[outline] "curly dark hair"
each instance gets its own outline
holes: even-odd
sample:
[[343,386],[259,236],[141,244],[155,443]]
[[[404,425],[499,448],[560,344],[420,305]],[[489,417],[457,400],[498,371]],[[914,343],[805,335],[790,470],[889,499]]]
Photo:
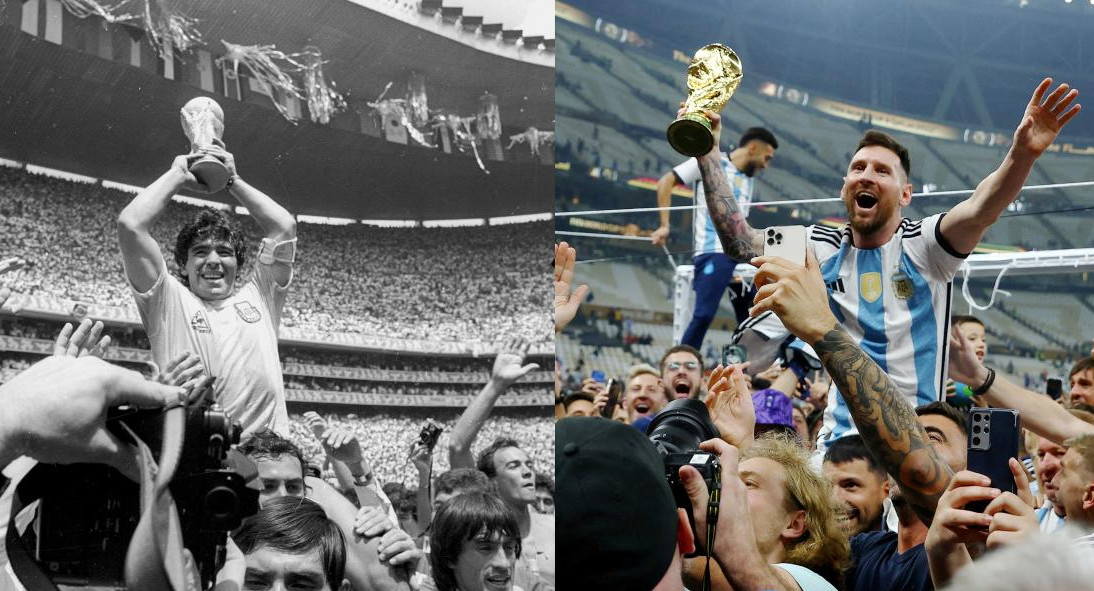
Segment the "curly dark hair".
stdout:
[[177,238],[174,253],[175,261],[178,267],[176,274],[182,284],[189,287],[189,281],[185,270],[189,255],[189,250],[193,244],[209,239],[228,242],[233,248],[237,262],[238,268],[242,269],[245,261],[246,243],[246,237],[239,224],[225,213],[221,211],[209,208],[205,208],[197,215],[193,221],[183,227],[180,231]]

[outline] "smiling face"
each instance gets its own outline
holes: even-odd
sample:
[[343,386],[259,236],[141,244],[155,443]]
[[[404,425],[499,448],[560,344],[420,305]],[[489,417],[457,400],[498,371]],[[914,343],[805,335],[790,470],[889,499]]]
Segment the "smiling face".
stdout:
[[960,334],[972,348],[976,355],[979,361],[983,361],[986,354],[987,346],[984,326],[975,322],[963,322],[957,327]]
[[660,378],[652,374],[641,374],[634,377],[627,386],[625,407],[628,414],[628,422],[632,423],[640,417],[653,416],[668,403]]
[[665,360],[662,369],[662,380],[667,398],[674,399],[690,398],[697,399],[701,390],[702,380],[701,366],[699,361],[692,353],[685,351],[680,351],[670,354]]
[[825,461],[822,468],[825,478],[831,483],[834,496],[846,508],[846,513],[840,521],[841,528],[850,536],[872,529],[878,522],[883,509],[884,500],[888,494],[888,486],[887,477],[871,470],[869,464],[861,458],[838,464]]
[[228,241],[208,238],[190,245],[185,269],[191,291],[203,300],[220,300],[230,296],[235,282],[238,266],[234,248]]
[[516,545],[514,540],[505,538],[499,533],[488,535],[481,533],[473,539],[465,541],[454,565],[452,566],[458,591],[511,591],[516,561]]
[[856,244],[873,239],[880,240],[880,244],[865,246],[871,248],[885,244],[894,232],[899,222],[900,208],[910,203],[911,190],[897,154],[885,147],[874,145],[861,148],[854,155],[847,171],[841,193],[851,228],[855,232]]
[[506,447],[496,451],[493,458],[496,474],[493,479],[496,484],[499,496],[508,503],[512,505],[531,505],[536,503],[535,475],[528,455],[521,449],[514,447]]

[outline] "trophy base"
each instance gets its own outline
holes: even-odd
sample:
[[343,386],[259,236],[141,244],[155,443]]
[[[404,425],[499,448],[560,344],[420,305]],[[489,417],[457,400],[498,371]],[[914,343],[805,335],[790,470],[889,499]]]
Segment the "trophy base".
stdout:
[[705,116],[699,113],[685,115],[679,119],[675,120],[667,129],[667,139],[674,150],[686,156],[695,157],[707,154],[714,146],[714,141],[711,129],[711,124]]
[[223,190],[227,185],[230,175],[226,166],[218,159],[212,156],[208,156],[194,162],[189,169],[192,174],[213,193]]

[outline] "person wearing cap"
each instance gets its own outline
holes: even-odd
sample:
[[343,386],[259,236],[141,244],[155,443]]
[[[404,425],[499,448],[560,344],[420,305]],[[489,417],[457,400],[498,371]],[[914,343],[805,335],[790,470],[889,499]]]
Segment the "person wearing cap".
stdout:
[[[703,575],[701,559],[689,559],[688,575],[683,557],[696,549],[695,531],[705,532],[708,491],[697,471],[689,466],[679,472],[696,518],[693,531],[684,510],[677,507],[665,476],[663,460],[649,440],[636,430],[600,419],[570,418],[556,423],[556,496],[560,557],[559,589],[684,589],[684,583],[698,589]],[[739,448],[719,439],[702,443],[700,448],[720,456],[722,491],[710,571],[714,588],[752,588],[794,591],[835,590],[834,586],[819,575],[819,570],[836,580],[849,550],[835,523],[835,503],[823,481],[809,470],[803,451],[790,441],[767,437],[755,443],[738,467]]]
[[597,418],[565,418],[556,423],[556,505],[558,564],[558,589],[683,590],[682,574],[683,556],[694,551],[695,541],[685,510],[677,508],[665,477],[662,459],[650,442],[638,431],[621,423]]

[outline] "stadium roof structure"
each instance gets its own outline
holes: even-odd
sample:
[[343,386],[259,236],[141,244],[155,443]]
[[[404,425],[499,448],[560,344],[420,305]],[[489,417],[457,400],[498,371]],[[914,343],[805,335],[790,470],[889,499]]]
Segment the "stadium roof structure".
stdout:
[[[353,218],[422,220],[517,215],[551,211],[553,170],[529,156],[519,161],[485,161],[489,175],[480,170],[472,156],[394,143],[359,132],[360,122],[371,110],[363,103],[375,100],[390,81],[400,86],[412,72],[425,74],[431,106],[470,115],[478,111],[479,98],[486,90],[497,96],[503,125],[502,140],[529,127],[552,128],[554,117],[554,67],[483,51],[344,0],[301,2],[289,0],[179,0],[178,5],[188,16],[197,18],[208,50],[219,55],[221,39],[239,44],[273,44],[286,51],[298,51],[311,44],[323,50],[324,72],[349,98],[350,110],[325,127],[303,120],[294,126],[269,106],[229,100],[184,82],[170,80],[155,71],[104,58],[83,49],[83,38],[57,44],[19,30],[18,2],[0,9],[0,156],[142,187],[168,168],[172,157],[187,150],[177,111],[189,99],[203,94],[218,99],[226,114],[225,141],[236,155],[241,173],[296,213]],[[83,23],[88,40],[100,23]],[[224,192],[213,199],[233,203]]]

